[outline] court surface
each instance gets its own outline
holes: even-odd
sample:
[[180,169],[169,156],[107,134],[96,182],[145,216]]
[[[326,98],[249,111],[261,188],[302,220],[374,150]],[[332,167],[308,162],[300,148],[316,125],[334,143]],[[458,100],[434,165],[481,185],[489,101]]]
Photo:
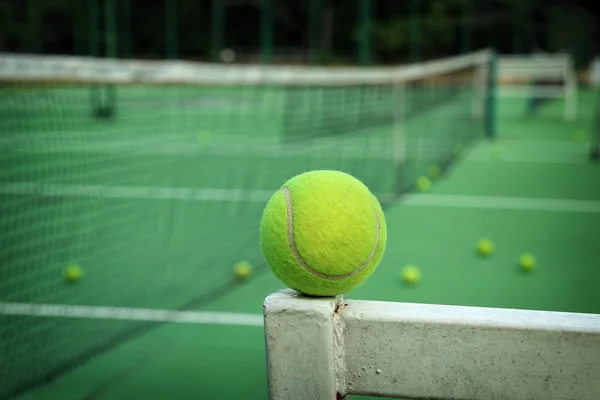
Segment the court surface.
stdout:
[[[594,313],[600,313],[600,267],[600,166],[589,163],[589,143],[580,137],[579,129],[591,134],[592,124],[591,93],[581,93],[580,118],[575,122],[562,121],[561,103],[547,104],[535,118],[524,118],[509,103],[499,102],[498,138],[493,142],[480,140],[428,193],[408,196],[387,209],[388,246],[382,263],[370,280],[346,296],[356,299],[516,308]],[[267,387],[263,331],[261,326],[263,298],[283,286],[262,266],[258,265],[257,272],[250,280],[196,310],[224,314],[205,314],[207,323],[171,323],[158,326],[108,351],[51,383],[23,396],[20,400],[78,400],[89,399],[126,400],[138,398],[155,399],[267,399]],[[401,268],[408,263],[421,267],[423,281],[415,287],[406,286],[400,279]],[[475,252],[476,243],[482,236],[494,240],[497,249],[491,258],[481,260]],[[538,268],[532,273],[523,273],[517,266],[519,256],[527,251],[537,258]],[[198,276],[190,276],[189,286],[193,287]],[[225,259],[234,260],[235,256],[224,254]]]

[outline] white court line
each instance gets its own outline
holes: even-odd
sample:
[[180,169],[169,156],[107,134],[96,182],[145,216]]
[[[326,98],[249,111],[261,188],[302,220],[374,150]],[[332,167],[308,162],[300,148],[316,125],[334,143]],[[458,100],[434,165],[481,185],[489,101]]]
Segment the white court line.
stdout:
[[[0,147],[2,151],[39,153],[48,154],[55,153],[100,154],[136,156],[220,156],[241,157],[256,156],[265,159],[287,157],[301,157],[323,159],[323,153],[346,159],[392,159],[393,155],[388,146],[361,143],[358,145],[347,143],[341,145],[324,142],[318,144],[292,145],[287,145],[268,143],[251,144],[242,142],[234,143],[209,143],[205,144],[192,142],[178,143],[174,142],[126,141],[105,141],[87,142],[74,140],[57,142],[38,140],[21,141],[0,139]],[[428,151],[438,151],[443,150],[432,148]]]
[[[269,190],[249,190],[237,189],[154,187],[90,185],[48,184],[29,182],[0,184],[0,194],[21,195],[79,197],[133,199],[178,200],[240,202],[251,202],[266,203],[277,189]],[[581,200],[488,196],[457,195],[411,194],[402,197],[400,204],[404,206],[440,207],[455,208],[468,208],[557,212],[586,213],[600,213],[600,201]],[[395,198],[392,193],[375,193],[382,199]]]
[[584,151],[569,153],[550,152],[542,153],[532,151],[528,152],[523,152],[505,151],[497,158],[491,156],[488,152],[484,152],[478,150],[472,152],[464,158],[464,162],[487,163],[493,163],[499,165],[502,163],[512,164],[510,163],[533,164],[548,164],[589,165],[589,153]]
[[8,303],[0,302],[0,315],[25,316],[64,318],[94,319],[103,320],[119,320],[143,322],[162,322],[192,324],[204,324],[242,326],[263,326],[263,316],[259,314],[250,314],[219,312],[180,311],[157,309],[110,307],[88,306],[81,306],[58,304]]
[[200,188],[200,189],[181,187],[166,187],[122,186],[94,185],[75,185],[50,183],[46,184],[31,182],[20,182],[16,183],[0,183],[0,194],[25,195],[48,196],[81,197],[103,198],[136,199],[171,200],[218,201],[238,202],[242,201],[265,202],[272,196],[274,190],[254,190],[232,189]]
[[409,206],[424,206],[437,207],[460,208],[473,208],[507,210],[516,210],[558,212],[585,213],[600,213],[600,201],[575,200],[563,199],[546,199],[514,197],[486,196],[452,195],[408,195],[403,199],[403,204]]

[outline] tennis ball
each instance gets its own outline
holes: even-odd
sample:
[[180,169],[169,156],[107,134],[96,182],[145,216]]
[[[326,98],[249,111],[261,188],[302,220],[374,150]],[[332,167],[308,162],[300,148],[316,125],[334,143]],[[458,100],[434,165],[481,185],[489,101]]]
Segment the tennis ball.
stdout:
[[205,131],[202,131],[198,133],[197,137],[197,141],[201,144],[206,144],[210,142],[211,140],[211,135],[210,133]]
[[492,254],[494,250],[494,244],[488,239],[482,239],[478,242],[477,247],[477,249],[480,255],[484,256],[488,256]]
[[82,279],[84,274],[83,275],[83,271],[79,265],[75,264],[71,264],[65,269],[64,274],[65,280],[69,282],[76,282]]
[[500,146],[496,145],[492,147],[490,151],[490,157],[495,160],[500,160],[502,157],[502,149]]
[[281,188],[272,195],[265,208],[260,223],[260,247],[267,262],[274,274],[287,286],[299,292],[313,296],[333,296],[345,293],[364,282],[375,270],[382,258],[385,250],[387,235],[385,216],[378,200],[362,182],[350,175],[342,172],[329,170],[318,170],[300,174],[285,182]]
[[588,136],[587,131],[586,131],[582,129],[578,129],[573,132],[573,136],[574,140],[578,142],[582,142],[586,141]]
[[417,179],[416,187],[420,192],[424,192],[426,191],[430,188],[431,184],[431,183],[430,179],[425,176],[422,176]]
[[522,254],[519,260],[519,263],[521,268],[526,271],[530,271],[534,269],[536,264],[536,261],[533,255],[529,254]]
[[431,165],[428,169],[428,174],[429,179],[434,180],[438,179],[439,178],[441,174],[441,170],[439,166],[435,165]]
[[251,274],[253,269],[251,265],[247,262],[243,261],[238,263],[234,266],[234,270],[236,278],[240,280],[244,280],[248,278]]
[[402,277],[405,283],[410,284],[415,284],[419,282],[421,277],[421,273],[419,268],[413,265],[409,265],[405,266],[402,272]]

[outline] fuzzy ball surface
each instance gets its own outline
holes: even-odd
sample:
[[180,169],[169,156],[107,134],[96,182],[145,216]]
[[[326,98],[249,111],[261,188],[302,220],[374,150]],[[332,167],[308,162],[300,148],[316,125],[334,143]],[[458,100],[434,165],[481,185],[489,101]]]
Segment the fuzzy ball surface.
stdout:
[[363,283],[376,269],[384,254],[387,237],[387,229],[384,213],[378,200],[360,180],[344,172],[329,170],[318,170],[300,174],[287,181],[269,200],[262,215],[260,226],[260,245],[264,256],[273,273],[287,286],[306,295],[322,297],[333,296],[345,293]]

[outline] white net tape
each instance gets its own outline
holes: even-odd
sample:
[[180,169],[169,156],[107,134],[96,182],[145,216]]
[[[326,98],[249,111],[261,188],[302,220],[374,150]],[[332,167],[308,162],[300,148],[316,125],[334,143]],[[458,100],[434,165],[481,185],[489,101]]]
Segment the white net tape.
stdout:
[[178,61],[152,61],[105,59],[65,56],[46,56],[0,53],[0,80],[53,80],[82,81],[113,83],[153,83],[158,84],[181,83],[192,83],[208,85],[230,84],[241,85],[269,84],[274,85],[305,85],[310,84],[323,85],[374,84],[394,83],[452,73],[470,67],[484,64],[489,61],[492,53],[488,49],[465,55],[411,65],[390,67],[365,68],[351,67],[312,67],[245,65],[227,65]]

